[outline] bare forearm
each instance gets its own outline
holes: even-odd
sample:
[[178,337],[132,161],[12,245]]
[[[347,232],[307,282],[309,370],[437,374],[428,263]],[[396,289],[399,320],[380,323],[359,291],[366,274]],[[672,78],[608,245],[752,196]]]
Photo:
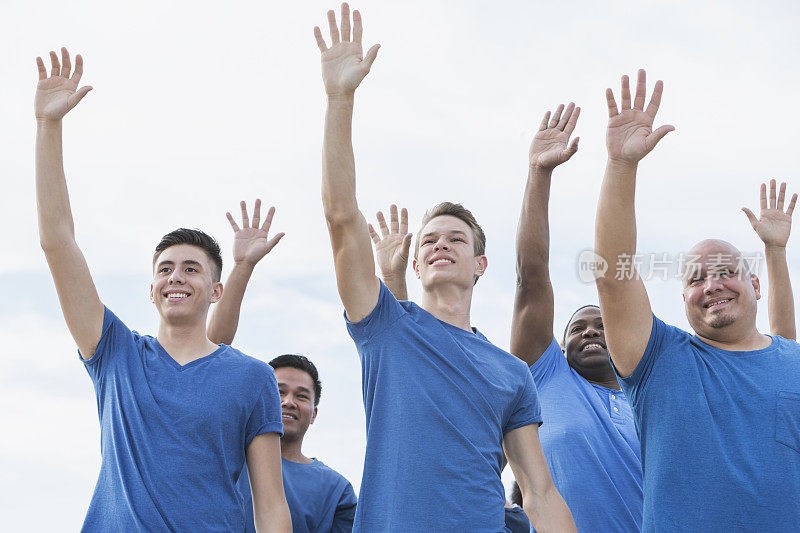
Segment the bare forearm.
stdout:
[[291,518],[288,506],[284,500],[283,504],[260,512],[254,508],[254,520],[257,533],[292,533],[292,527]]
[[354,99],[350,96],[329,96],[325,119],[323,149],[322,187],[323,205],[327,219],[342,217],[349,219],[358,215],[358,207],[356,199],[355,163],[352,142],[352,119]]
[[208,330],[208,336],[211,341],[217,344],[227,344],[231,346],[238,328],[241,306],[248,282],[255,266],[245,263],[236,263],[225,284],[222,298],[216,305]]
[[635,189],[636,165],[628,163],[621,163],[608,160],[605,176],[602,184],[597,213],[595,248],[596,253],[608,262],[609,272],[605,277],[598,281],[598,287],[602,283],[611,283],[615,282],[612,270],[617,264],[618,258],[623,255],[633,256],[636,250]]
[[396,299],[402,301],[408,300],[407,286],[405,276],[406,275],[402,274],[400,275],[383,276],[383,282]]
[[563,499],[553,485],[551,488],[541,495],[535,495],[532,497],[523,497],[524,509],[536,531],[544,533],[549,532],[578,532],[570,511]]
[[771,333],[790,339],[796,339],[796,332],[794,303],[786,255],[785,247],[766,245],[765,251],[767,270],[769,281],[769,294],[768,301],[769,317]]
[[549,222],[548,217],[550,189],[552,170],[531,167],[529,173],[524,195],[516,239],[517,259],[517,270],[518,282],[528,284],[546,284],[549,279],[548,263],[549,259]]
[[37,128],[35,158],[36,176],[36,192],[40,239],[42,246],[46,251],[56,249],[67,240],[74,240],[74,227],[63,166],[62,139],[62,121],[37,121]]

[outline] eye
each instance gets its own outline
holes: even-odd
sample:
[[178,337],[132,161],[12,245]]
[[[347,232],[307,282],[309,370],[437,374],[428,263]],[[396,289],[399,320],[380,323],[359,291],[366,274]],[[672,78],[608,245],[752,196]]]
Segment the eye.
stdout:
[[431,239],[425,239],[422,244],[424,245],[433,243],[434,241]]
[[604,329],[604,326],[601,322],[598,327],[601,329]]
[[163,267],[157,272],[162,273],[166,273],[170,271],[169,267]]
[[192,267],[187,267],[186,270],[186,272],[198,272],[198,270],[196,268]]
[[451,240],[454,242],[465,242],[463,238],[459,237],[455,237]]
[[697,278],[693,278],[690,282],[690,285],[695,285],[704,281],[704,278],[700,277],[695,277]]
[[300,394],[302,395],[298,395],[298,398],[305,400],[309,399],[308,398],[308,396],[304,395]]
[[575,327],[571,328],[570,333],[575,333],[580,331],[583,329],[582,326],[573,326]]

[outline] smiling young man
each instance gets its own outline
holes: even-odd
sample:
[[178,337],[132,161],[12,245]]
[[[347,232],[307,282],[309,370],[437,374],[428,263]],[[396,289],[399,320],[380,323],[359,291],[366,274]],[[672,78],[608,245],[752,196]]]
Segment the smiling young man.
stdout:
[[64,317],[95,388],[101,427],[102,460],[99,477],[82,529],[88,531],[243,531],[245,515],[236,491],[236,479],[247,461],[251,472],[256,518],[260,531],[289,532],[292,527],[281,484],[279,438],[282,431],[278,393],[274,374],[270,366],[227,346],[218,346],[208,341],[205,324],[209,307],[223,295],[220,274],[222,263],[217,243],[201,231],[182,229],[166,234],[155,249],[151,298],[161,316],[157,338],[133,332],[100,301],[85,259],[76,243],[62,157],[62,119],[92,88],[78,88],[84,65],[78,54],[73,75],[69,55],[63,47],[61,60],[51,51],[51,76],[38,57],[39,80],[35,98],[36,136],[36,190],[41,244],[52,273]]
[[[653,315],[645,286],[639,277],[607,275],[596,279],[609,351],[622,386],[631,403],[642,444],[644,483],[643,531],[739,531],[796,531],[800,518],[800,347],[796,342],[761,334],[756,327],[757,300],[762,296],[759,280],[748,268],[739,249],[721,240],[704,240],[692,248],[683,288],[686,315],[695,336],[664,323]],[[640,71],[633,101],[627,76],[623,77],[620,109],[608,88],[609,122],[607,132],[608,161],[598,204],[595,252],[612,266],[636,253],[635,187],[638,164],[673,127],[652,128],[664,85],[658,81],[647,109],[645,71]],[[764,242],[766,255],[784,256],[788,231],[783,232],[765,216],[759,222],[750,212],[748,216]],[[784,219],[791,216],[795,199],[783,213],[784,194],[772,205]],[[764,233],[776,238],[764,241]],[[761,232],[755,225],[763,221]]]
[[332,46],[328,47],[319,28],[313,30],[321,52],[323,81],[327,95],[323,153],[322,187],[323,207],[332,245],[338,290],[345,309],[348,330],[356,345],[362,365],[362,384],[367,427],[367,444],[361,493],[353,531],[463,531],[496,533],[504,530],[505,498],[501,477],[504,450],[524,494],[528,516],[538,531],[575,531],[571,514],[552,483],[537,435],[541,420],[535,386],[525,364],[493,345],[470,324],[471,299],[475,283],[487,267],[484,234],[470,212],[458,204],[444,203],[433,208],[423,220],[412,266],[424,289],[420,305],[398,301],[377,278],[367,222],[358,208],[355,192],[355,167],[351,131],[355,91],[377,57],[377,44],[363,56],[361,16],[353,12],[352,39],[349,7],[343,3],[341,27],[337,26],[334,11],[327,13]]

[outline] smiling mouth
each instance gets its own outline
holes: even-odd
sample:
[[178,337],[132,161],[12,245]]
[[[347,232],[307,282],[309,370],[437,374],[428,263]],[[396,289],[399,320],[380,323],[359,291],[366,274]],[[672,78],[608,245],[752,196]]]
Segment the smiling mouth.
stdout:
[[296,420],[298,419],[296,415],[289,413],[283,413],[282,415],[282,419]]
[[452,264],[454,263],[454,261],[449,259],[441,258],[443,259],[437,259],[433,261],[429,262],[429,265],[433,265]]
[[598,343],[589,343],[587,344],[581,348],[581,351],[594,350],[603,350],[606,348],[605,347]]
[[715,307],[729,302],[732,301],[732,298],[727,298],[729,299],[726,299],[715,301],[705,305],[704,307],[708,309],[711,309]]
[[176,301],[188,298],[190,296],[189,293],[185,292],[169,292],[171,293],[166,293],[165,296],[168,300],[172,301]]

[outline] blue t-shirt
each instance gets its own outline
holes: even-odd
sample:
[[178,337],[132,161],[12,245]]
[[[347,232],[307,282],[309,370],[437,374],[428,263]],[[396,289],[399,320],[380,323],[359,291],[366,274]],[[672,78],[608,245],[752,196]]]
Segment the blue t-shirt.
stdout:
[[82,531],[180,531],[227,532],[244,530],[244,511],[236,487],[236,480],[245,463],[245,450],[255,436],[271,432],[282,433],[281,406],[276,380],[271,366],[223,344],[211,354],[181,366],[167,354],[155,338],[141,335],[127,328],[110,310],[106,309],[101,337],[94,356],[84,363],[94,385],[101,428],[101,470]]
[[640,445],[631,408],[624,393],[589,382],[570,367],[557,341],[554,339],[530,370],[538,391],[545,424],[541,427],[539,435],[554,483],[570,509],[579,531],[632,532],[641,530],[643,497]]
[[362,389],[366,418],[367,443],[363,475],[354,531],[374,532],[464,531],[496,533],[504,530],[504,490],[501,480],[503,435],[518,427],[542,423],[536,390],[526,364],[493,345],[477,331],[466,331],[441,321],[412,302],[398,302],[381,282],[378,302],[372,312],[360,322],[346,324],[357,347],[362,367]]
[[727,351],[710,346],[693,336],[654,317],[651,336],[643,357],[631,376],[620,380],[633,406],[637,428],[641,437],[644,477],[643,531],[695,531],[728,533],[734,531],[797,532],[800,528],[800,345],[775,335],[769,348],[751,351]]
[[[357,504],[357,499],[351,484],[343,476],[320,461],[315,459],[310,463],[298,463],[282,458],[282,469],[284,490],[291,516],[293,533],[351,533]],[[246,467],[241,473],[237,486],[245,502],[248,514],[246,533],[255,533],[251,490]]]
[[510,533],[535,533],[535,531],[530,523],[530,522],[522,507],[514,506],[514,507],[505,507],[505,524],[506,530]]

